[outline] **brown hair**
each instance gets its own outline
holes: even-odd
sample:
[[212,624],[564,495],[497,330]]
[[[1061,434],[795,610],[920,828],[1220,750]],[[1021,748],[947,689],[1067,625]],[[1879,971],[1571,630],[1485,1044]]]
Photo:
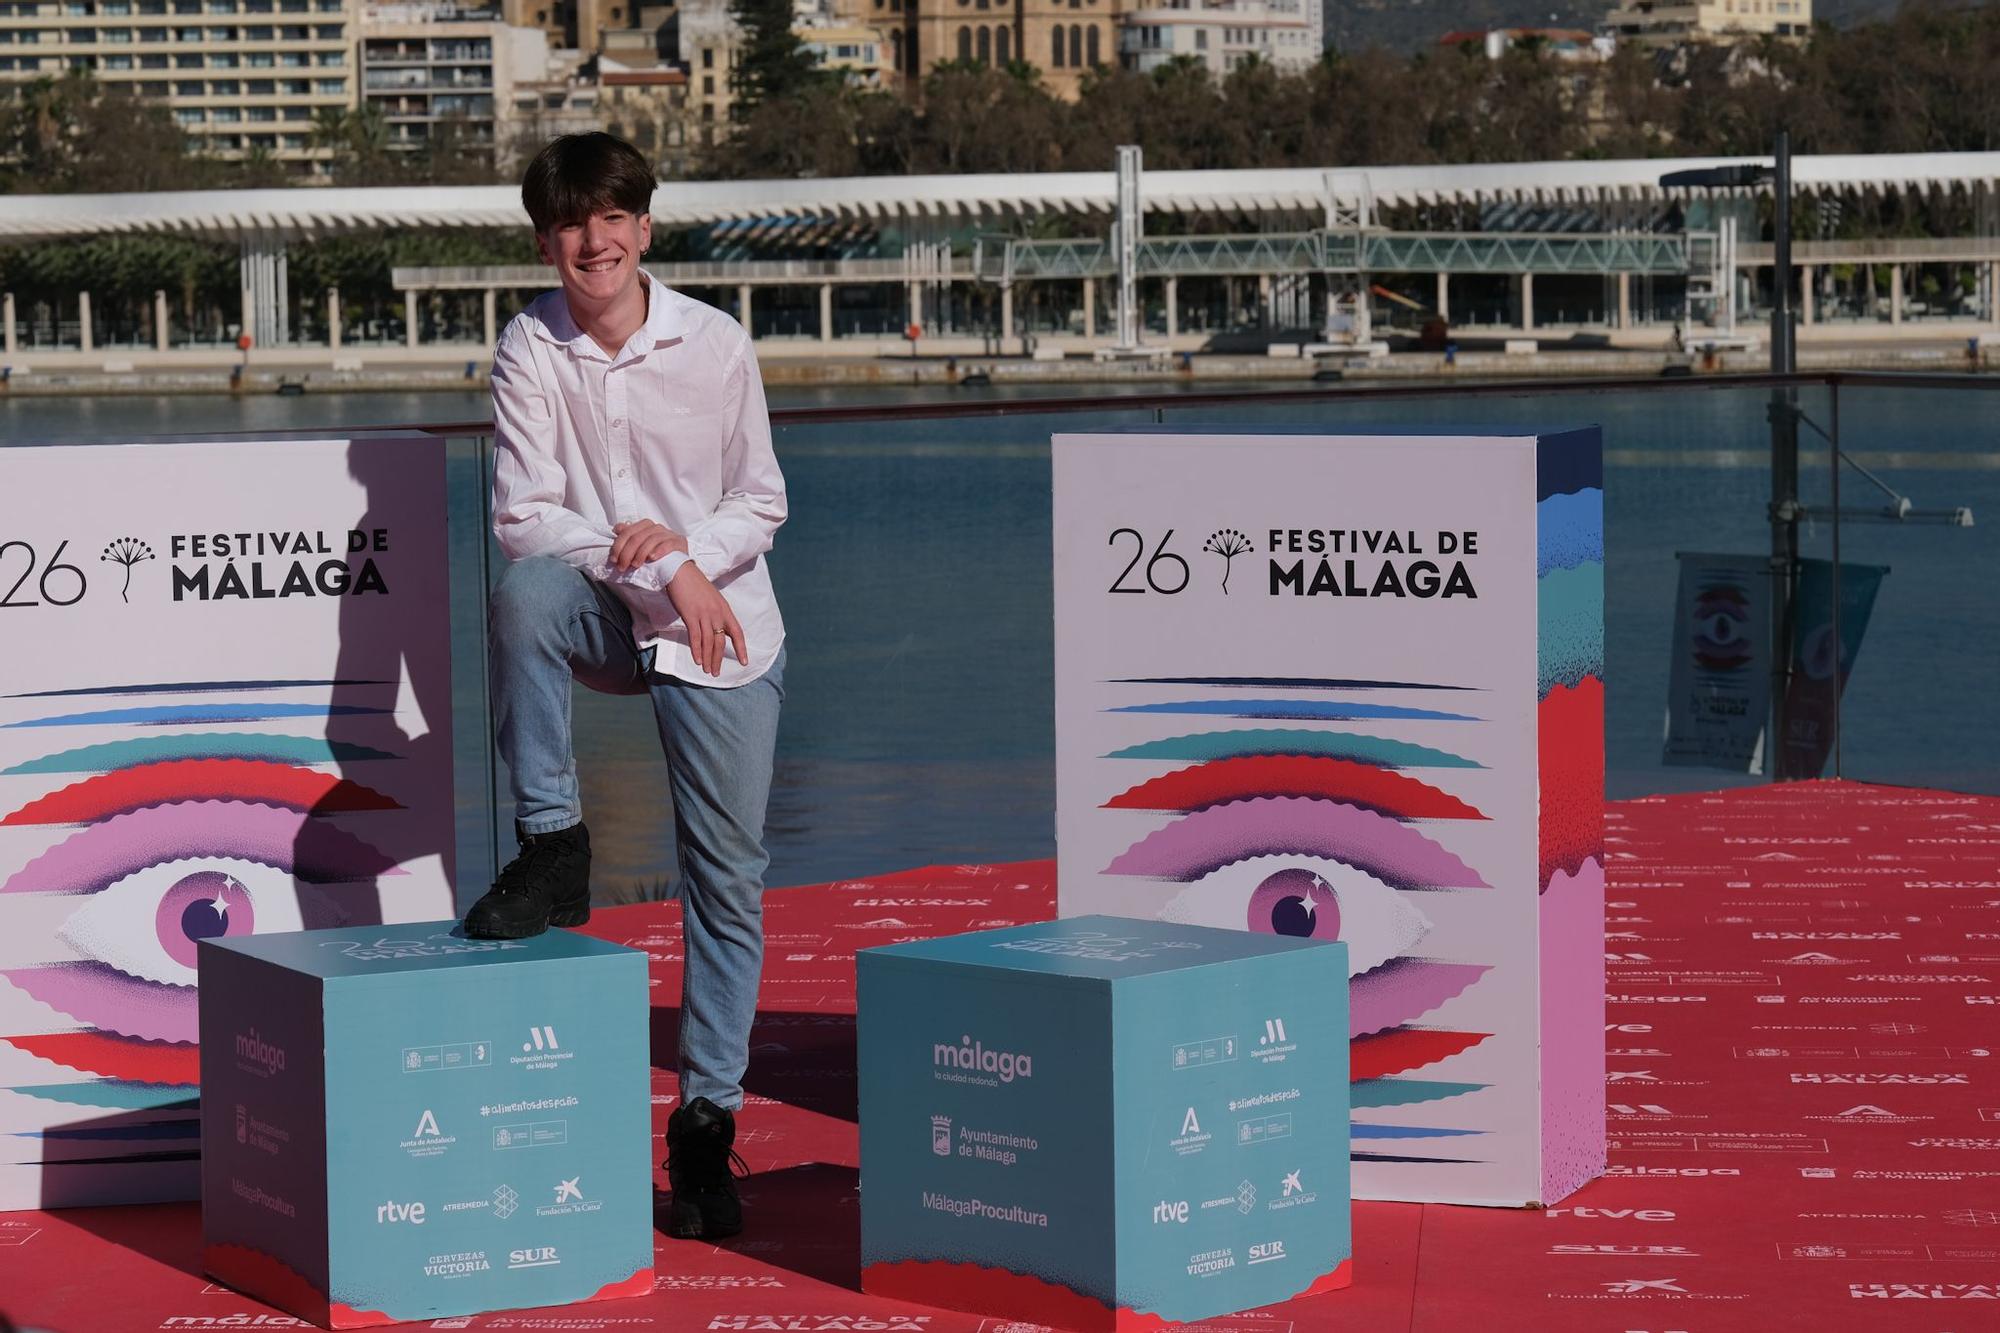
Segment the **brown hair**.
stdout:
[[648,211],[657,180],[643,155],[631,144],[606,132],[564,134],[547,143],[528,164],[522,179],[522,200],[537,233],[614,208],[641,215]]

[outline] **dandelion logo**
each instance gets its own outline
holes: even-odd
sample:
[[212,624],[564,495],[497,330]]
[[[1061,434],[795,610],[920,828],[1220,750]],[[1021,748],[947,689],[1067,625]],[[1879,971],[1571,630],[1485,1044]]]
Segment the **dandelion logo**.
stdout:
[[129,590],[132,567],[143,561],[157,558],[149,545],[137,538],[126,537],[115,540],[106,547],[100,557],[101,561],[118,563],[125,568],[125,582],[121,592],[121,600],[129,602]]
[[1227,586],[1231,563],[1236,556],[1254,550],[1254,545],[1246,535],[1234,529],[1223,529],[1215,532],[1203,543],[1202,551],[1222,556],[1226,562],[1222,583],[1223,591],[1227,594]]

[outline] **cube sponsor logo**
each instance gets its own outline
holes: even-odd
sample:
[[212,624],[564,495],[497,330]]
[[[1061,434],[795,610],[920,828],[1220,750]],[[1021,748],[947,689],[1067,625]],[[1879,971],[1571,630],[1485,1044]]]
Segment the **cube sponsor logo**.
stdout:
[[1177,1156],[1185,1157],[1194,1155],[1204,1150],[1212,1140],[1212,1135],[1202,1129],[1195,1107],[1188,1105],[1182,1118],[1179,1133],[1168,1142]]
[[320,947],[335,947],[341,956],[355,962],[396,961],[518,950],[529,946],[518,941],[479,940],[440,933],[418,940],[379,938],[372,943],[363,941],[322,941]]
[[1281,1177],[1279,1195],[1269,1200],[1266,1206],[1268,1210],[1277,1211],[1313,1204],[1317,1201],[1317,1193],[1303,1182],[1303,1168],[1284,1173]]
[[960,1219],[970,1218],[1043,1228],[1048,1228],[1047,1214],[1029,1210],[1016,1205],[995,1205],[979,1199],[965,1199],[924,1190],[921,1194],[921,1206],[927,1210],[941,1212]]
[[1287,1257],[1283,1240],[1273,1240],[1268,1242],[1256,1243],[1249,1246],[1245,1263],[1252,1265],[1284,1261]]
[[292,1136],[289,1131],[264,1120],[249,1112],[246,1106],[240,1103],[235,1106],[235,1136],[239,1144],[269,1156],[277,1156],[290,1144]]
[[1193,1277],[1209,1277],[1221,1272],[1234,1268],[1236,1263],[1232,1248],[1224,1248],[1205,1251],[1190,1256],[1185,1268],[1187,1275]]
[[581,1186],[581,1176],[557,1180],[552,1188],[553,1198],[550,1203],[538,1206],[535,1211],[537,1216],[544,1217],[565,1216],[599,1212],[603,1206],[601,1200],[587,1198]]
[[1248,1118],[1237,1122],[1236,1141],[1239,1146],[1245,1146],[1291,1138],[1292,1132],[1292,1115],[1288,1112]]
[[230,1187],[232,1195],[249,1203],[289,1219],[296,1219],[296,1206],[282,1196],[273,1194],[258,1186],[254,1186],[232,1177]]
[[1171,1067],[1176,1071],[1232,1061],[1238,1058],[1238,1039],[1234,1034],[1175,1044],[1171,1051]]
[[392,1225],[406,1222],[415,1225],[424,1225],[426,1221],[426,1207],[421,1201],[406,1204],[390,1200],[376,1206],[375,1212],[376,1225]]
[[1909,1146],[1916,1148],[1936,1148],[1975,1151],[2000,1151],[2000,1138],[1946,1137],[1925,1137],[1909,1141]]
[[411,1136],[403,1140],[399,1146],[411,1158],[431,1158],[443,1155],[449,1148],[457,1143],[457,1136],[442,1133],[433,1109],[425,1108]]
[[932,1047],[933,1077],[942,1082],[994,1087],[1033,1077],[1032,1055],[989,1049],[969,1035],[963,1035],[958,1044],[934,1043]]
[[1645,1295],[1666,1294],[1686,1296],[1691,1294],[1673,1278],[1644,1279],[1626,1278],[1600,1284],[1609,1292],[1618,1295]]
[[472,1041],[402,1048],[399,1066],[402,1072],[410,1074],[471,1069],[490,1068],[492,1061],[492,1047],[487,1041]]
[[988,946],[994,949],[1103,961],[1123,962],[1156,957],[1162,951],[1199,952],[1201,944],[1191,941],[1165,941],[1148,946],[1139,945],[1129,938],[1110,936],[1093,930],[1073,933],[1047,936],[1033,936],[994,942]]
[[509,1271],[560,1266],[561,1260],[557,1248],[552,1246],[517,1249],[510,1250],[507,1266]]
[[1251,1053],[1253,1058],[1261,1063],[1270,1064],[1281,1063],[1297,1049],[1296,1044],[1289,1039],[1282,1019],[1273,1018],[1264,1020],[1262,1032]]
[[234,1051],[237,1068],[243,1072],[264,1079],[271,1079],[286,1069],[286,1052],[283,1046],[265,1041],[255,1026],[234,1035]]
[[466,1277],[478,1273],[490,1271],[491,1265],[484,1250],[477,1250],[434,1255],[428,1256],[421,1267],[425,1277],[448,1280]]
[[[568,1145],[569,1140],[567,1119],[529,1122],[517,1122],[493,1127],[491,1138],[492,1147],[496,1150],[509,1150]],[[570,1097],[568,1104],[575,1105],[575,1099]],[[482,1115],[488,1113],[482,1108]]]
[[555,1069],[574,1058],[574,1052],[563,1047],[553,1026],[544,1025],[530,1028],[527,1039],[521,1044],[521,1054],[510,1056],[509,1063],[517,1068],[542,1071]]

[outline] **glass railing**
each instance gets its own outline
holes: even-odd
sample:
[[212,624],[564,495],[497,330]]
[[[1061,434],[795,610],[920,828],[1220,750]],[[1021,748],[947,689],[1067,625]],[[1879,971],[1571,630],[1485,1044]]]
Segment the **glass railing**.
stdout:
[[[2000,445],[1990,425],[2000,377],[1848,375],[1328,387],[1284,392],[1116,392],[1078,385],[1087,398],[1026,398],[1039,390],[898,388],[774,392],[773,428],[793,515],[769,558],[788,627],[787,698],[769,821],[772,884],[816,882],[913,865],[1030,858],[1053,854],[1052,598],[1049,440],[1052,433],[1150,425],[1328,430],[1602,427],[1606,461],[1606,728],[1608,792],[1613,798],[1772,781],[1767,755],[1756,772],[1665,763],[1663,738],[1673,672],[1681,554],[1722,555],[1769,579],[1773,388],[1788,390],[1801,414],[1798,555],[1823,583],[1800,601],[1826,603],[1837,560],[1845,607],[1880,577],[1871,606],[1847,609],[1849,684],[1789,710],[1794,732],[1825,731],[1821,775],[2000,794],[2000,708],[1991,689],[2000,642]],[[448,442],[459,864],[473,892],[512,849],[506,775],[492,746],[484,676],[485,594],[505,564],[487,536],[492,437],[479,423],[424,427]],[[602,898],[622,901],[667,893],[675,859],[663,761],[642,701],[577,691],[573,721]],[[1833,639],[1807,641],[1793,675],[1826,681]],[[339,400],[309,400],[324,434]],[[245,427],[286,420],[274,401]]]

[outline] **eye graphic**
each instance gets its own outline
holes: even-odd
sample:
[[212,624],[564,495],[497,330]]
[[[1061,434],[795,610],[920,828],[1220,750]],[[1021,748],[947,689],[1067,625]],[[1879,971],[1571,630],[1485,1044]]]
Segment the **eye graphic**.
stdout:
[[1750,661],[1752,653],[1749,641],[1749,600],[1745,590],[1736,585],[1710,584],[1699,589],[1693,609],[1692,647],[1697,665],[1708,671],[1728,672],[1740,669]]
[[1114,859],[1105,873],[1193,882],[1221,865],[1258,856],[1308,856],[1350,864],[1395,889],[1487,888],[1491,887],[1457,856],[1413,828],[1375,812],[1333,801],[1277,796],[1231,801],[1192,813],[1148,835]]
[[0,819],[0,825],[90,824],[112,815],[171,801],[210,800],[254,801],[322,814],[401,809],[396,801],[364,785],[308,769],[244,759],[186,759],[140,765],[94,776],[41,797]]
[[1484,815],[1460,799],[1406,775],[1373,765],[1335,758],[1290,754],[1237,756],[1181,769],[1135,786],[1106,803],[1106,808],[1153,809],[1192,811],[1249,794],[1310,797],[1342,801],[1400,819],[1485,819]]
[[1319,755],[1398,769],[1418,767],[1479,768],[1484,765],[1450,752],[1395,739],[1338,732],[1295,729],[1246,729],[1185,735],[1148,741],[1111,752],[1109,758],[1178,761],[1205,761],[1238,757],[1288,755]]
[[1350,1035],[1358,1038],[1398,1027],[1434,1010],[1465,992],[1491,968],[1487,965],[1442,962],[1413,958],[1398,958],[1352,979],[1350,986]]
[[190,858],[149,866],[106,887],[63,923],[58,935],[81,953],[141,979],[172,985],[194,985],[197,940],[243,936],[258,931],[300,930],[304,925],[291,876],[272,867],[236,858]]
[[1165,920],[1287,936],[1347,942],[1349,976],[1365,972],[1409,951],[1431,928],[1431,922],[1384,883],[1353,867],[1328,859],[1266,854],[1221,866],[1183,889],[1160,913]]
[[335,716],[393,714],[393,709],[347,705],[209,702],[200,704],[142,706],[47,716],[5,724],[9,728],[97,725],[185,726],[230,722],[257,722],[299,718],[323,719]]
[[1109,712],[1126,713],[1214,716],[1259,719],[1288,719],[1334,721],[1369,720],[1476,721],[1468,715],[1394,705],[1318,700],[1264,699],[1241,699],[1229,698],[1147,703],[1114,707]]
[[4,769],[6,776],[69,773],[103,774],[115,770],[175,760],[225,758],[247,759],[281,764],[304,765],[395,759],[394,754],[363,745],[320,738],[252,733],[201,733],[185,735],[162,734],[76,747]]
[[[301,810],[246,800],[199,800],[164,803],[116,814],[80,829],[0,883],[0,894],[74,895],[88,900],[59,925],[56,937],[78,956],[0,973],[26,995],[73,1019],[124,1036],[172,1043],[196,1040],[195,941],[286,928],[373,916],[374,892],[345,903],[334,887],[403,874],[385,853]],[[105,789],[76,798],[95,800]]]

